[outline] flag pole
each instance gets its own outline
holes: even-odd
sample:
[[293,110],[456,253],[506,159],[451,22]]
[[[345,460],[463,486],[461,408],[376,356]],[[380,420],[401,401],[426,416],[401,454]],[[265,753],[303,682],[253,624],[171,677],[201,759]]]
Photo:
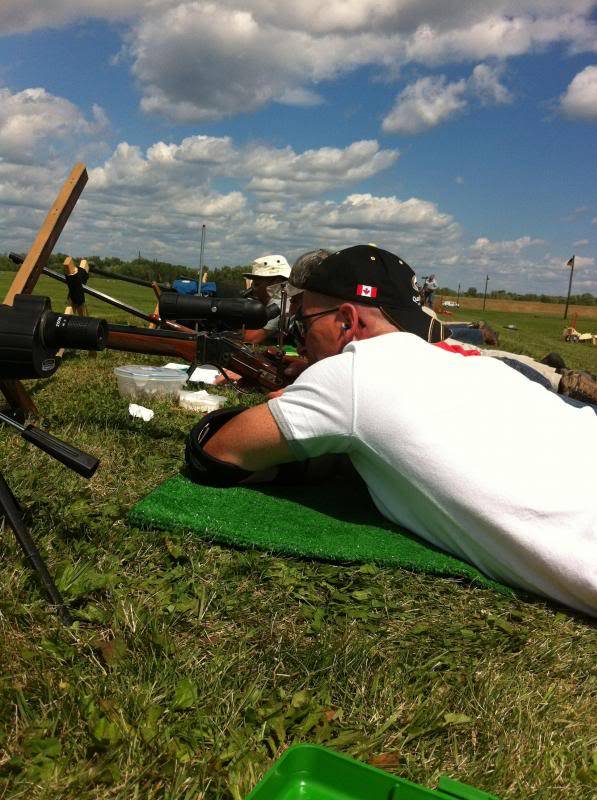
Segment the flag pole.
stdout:
[[205,241],[206,225],[202,224],[201,236],[200,255],[199,265],[198,280],[198,295],[201,295],[202,291],[203,277],[203,267],[204,251]]
[[566,265],[570,265],[570,275],[569,282],[568,291],[565,309],[564,315],[563,319],[567,319],[571,290],[573,275],[575,260],[574,254],[571,259],[570,258]]

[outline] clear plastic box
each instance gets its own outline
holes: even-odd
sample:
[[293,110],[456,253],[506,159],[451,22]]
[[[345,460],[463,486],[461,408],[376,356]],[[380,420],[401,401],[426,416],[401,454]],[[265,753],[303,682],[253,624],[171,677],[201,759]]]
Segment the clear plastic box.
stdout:
[[161,367],[134,365],[128,365],[115,368],[114,373],[117,379],[119,393],[124,397],[130,398],[165,397],[177,398],[187,379],[187,373]]

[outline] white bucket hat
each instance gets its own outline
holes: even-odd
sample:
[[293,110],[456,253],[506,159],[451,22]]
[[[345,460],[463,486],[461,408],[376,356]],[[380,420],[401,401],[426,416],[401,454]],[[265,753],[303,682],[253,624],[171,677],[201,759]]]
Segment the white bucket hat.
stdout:
[[291,268],[284,256],[280,255],[268,255],[255,259],[252,263],[252,269],[250,273],[244,273],[244,277],[250,279],[256,277],[280,277],[286,279],[289,277]]

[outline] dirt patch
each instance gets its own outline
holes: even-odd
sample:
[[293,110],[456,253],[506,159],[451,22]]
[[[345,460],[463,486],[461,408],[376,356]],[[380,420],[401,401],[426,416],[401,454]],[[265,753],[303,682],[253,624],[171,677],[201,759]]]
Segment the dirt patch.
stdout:
[[[486,311],[495,311],[540,314],[563,317],[565,304],[555,304],[532,301],[524,301],[493,299],[487,299],[486,306]],[[568,312],[568,324],[572,324],[575,314],[579,321],[590,319],[597,319],[597,306],[571,305]],[[484,298],[460,297],[460,309],[482,310]],[[447,301],[454,299],[446,297]],[[447,309],[454,311],[456,309]]]

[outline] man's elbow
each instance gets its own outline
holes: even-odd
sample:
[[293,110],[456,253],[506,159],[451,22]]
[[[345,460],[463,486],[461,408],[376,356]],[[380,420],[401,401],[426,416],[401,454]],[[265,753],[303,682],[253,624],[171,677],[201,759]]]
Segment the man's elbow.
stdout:
[[233,448],[222,437],[216,434],[206,442],[203,449],[211,457],[236,466],[242,466],[240,453]]

